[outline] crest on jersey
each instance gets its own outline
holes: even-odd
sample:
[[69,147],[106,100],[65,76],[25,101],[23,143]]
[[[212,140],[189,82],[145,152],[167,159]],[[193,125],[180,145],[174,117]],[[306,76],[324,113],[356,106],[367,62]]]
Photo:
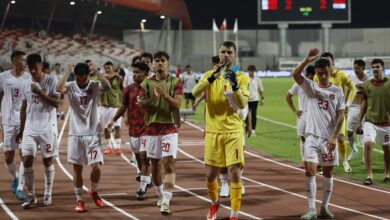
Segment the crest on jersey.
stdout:
[[330,100],[334,100],[335,98],[335,94],[330,94]]

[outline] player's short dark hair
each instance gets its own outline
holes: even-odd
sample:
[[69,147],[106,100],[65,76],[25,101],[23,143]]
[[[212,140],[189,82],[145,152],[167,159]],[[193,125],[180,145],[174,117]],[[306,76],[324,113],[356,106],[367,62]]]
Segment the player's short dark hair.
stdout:
[[147,74],[149,73],[150,69],[148,65],[144,63],[133,63],[132,66],[133,68],[137,68],[141,70],[143,72]]
[[364,60],[360,59],[355,59],[357,60],[354,60],[353,64],[355,64],[359,66],[360,67],[365,68],[366,64]]
[[92,61],[88,59],[84,61],[86,62],[84,63],[88,63],[87,64],[92,62]]
[[334,57],[332,53],[328,52],[323,52],[325,53],[322,53],[320,57],[322,58],[325,57],[330,57],[332,61],[333,64],[334,62]]
[[371,65],[375,64],[379,64],[378,63],[382,66],[383,69],[384,65],[384,61],[381,59],[375,58],[377,59],[373,59],[371,63]]
[[12,51],[11,57],[11,61],[16,58],[19,58],[21,56],[26,55],[26,53],[22,51],[17,50],[13,52]]
[[30,66],[34,66],[38,63],[42,63],[42,60],[40,55],[35,53],[31,54],[30,53],[27,57],[27,65]]
[[141,57],[137,55],[138,56],[134,56],[132,59],[132,63],[135,63],[138,59],[139,61]]
[[89,68],[88,64],[84,63],[79,63],[74,67],[74,71],[75,75],[84,76],[89,74]]
[[187,68],[191,68],[191,65],[188,64],[184,67]]
[[141,54],[140,58],[144,58],[143,57],[145,58],[149,58],[152,62],[153,58],[153,55],[151,53],[145,52]]
[[220,47],[223,46],[224,46],[228,48],[233,48],[235,52],[237,51],[236,48],[236,46],[233,42],[229,41],[225,41],[220,44]]
[[49,63],[44,61],[43,64],[43,69],[49,69],[50,68],[50,64]]
[[315,61],[314,66],[316,68],[323,68],[330,67],[330,61],[326,59],[319,59]]
[[55,63],[54,67],[55,66],[61,66],[61,64],[59,63]]
[[248,71],[256,71],[256,69],[255,65],[249,65],[247,68]]
[[315,73],[315,67],[312,65],[310,65],[306,67],[305,71],[306,75],[310,74],[314,75]]
[[220,60],[219,56],[213,56],[212,58],[211,56],[212,63],[215,64],[219,64]]
[[153,57],[153,59],[160,58],[164,58],[169,61],[169,57],[170,58],[168,54],[169,53],[167,53],[164,51],[159,51],[155,53]]
[[103,65],[106,66],[114,66],[112,62],[108,61]]

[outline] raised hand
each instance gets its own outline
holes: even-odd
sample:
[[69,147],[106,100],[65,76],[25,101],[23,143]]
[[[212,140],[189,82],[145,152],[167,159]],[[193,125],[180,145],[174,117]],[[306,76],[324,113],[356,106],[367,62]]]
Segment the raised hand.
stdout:
[[317,59],[318,57],[319,49],[317,48],[311,48],[305,58],[308,62],[311,62]]

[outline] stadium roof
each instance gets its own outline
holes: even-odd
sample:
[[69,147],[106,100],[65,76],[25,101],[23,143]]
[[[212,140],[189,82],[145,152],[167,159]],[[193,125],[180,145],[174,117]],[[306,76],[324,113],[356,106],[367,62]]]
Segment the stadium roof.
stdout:
[[[177,28],[179,19],[183,21],[183,26],[186,30],[192,27],[187,7],[183,0],[14,0],[17,2],[11,5],[7,18],[5,22],[5,27],[25,28],[39,30],[46,30],[53,6],[55,8],[52,21],[49,32],[69,34],[78,33],[89,33],[95,13],[100,10],[102,12],[97,19],[94,33],[105,35],[121,39],[123,30],[128,29],[139,29],[141,19],[148,19],[145,25],[147,29],[160,29],[162,25],[160,15],[164,15],[172,18],[172,30]],[[8,1],[0,1],[0,16],[3,18]],[[69,4],[73,1],[73,5]]]

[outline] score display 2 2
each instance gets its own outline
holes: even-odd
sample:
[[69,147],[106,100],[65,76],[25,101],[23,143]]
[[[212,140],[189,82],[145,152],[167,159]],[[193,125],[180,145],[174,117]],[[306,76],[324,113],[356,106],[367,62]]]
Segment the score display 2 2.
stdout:
[[258,24],[269,23],[287,23],[291,24],[318,23],[350,23],[351,19],[351,0],[258,0]]

